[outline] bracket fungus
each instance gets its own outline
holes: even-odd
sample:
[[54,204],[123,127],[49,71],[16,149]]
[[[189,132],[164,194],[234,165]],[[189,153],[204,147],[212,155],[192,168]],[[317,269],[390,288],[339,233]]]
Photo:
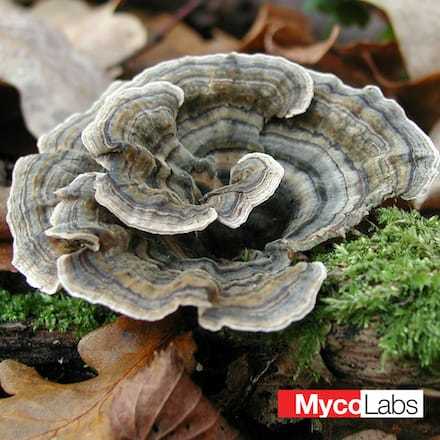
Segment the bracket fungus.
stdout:
[[[322,262],[292,262],[292,255],[343,234],[386,198],[397,196],[409,199],[424,193],[439,169],[439,155],[426,135],[409,119],[395,102],[384,98],[378,88],[351,89],[333,75],[314,72],[281,58],[263,55],[222,54],[181,58],[149,68],[128,82],[116,81],[88,111],[73,115],[39,139],[39,154],[21,158],[15,166],[8,218],[14,238],[14,265],[26,275],[30,284],[50,294],[63,287],[71,295],[104,305],[137,319],[158,320],[182,305],[197,306],[200,325],[213,331],[225,326],[240,330],[274,331],[302,318],[312,310],[326,271]],[[239,258],[240,249],[252,249],[252,258]]]

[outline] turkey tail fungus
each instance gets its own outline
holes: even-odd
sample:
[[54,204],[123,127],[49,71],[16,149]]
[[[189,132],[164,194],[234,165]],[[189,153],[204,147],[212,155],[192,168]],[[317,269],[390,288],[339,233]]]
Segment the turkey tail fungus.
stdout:
[[[277,331],[305,317],[313,308],[327,269],[319,262],[292,262],[293,253],[307,250],[331,238],[342,235],[385,199],[396,196],[411,200],[425,192],[438,171],[439,154],[427,136],[408,118],[396,102],[386,99],[374,85],[359,90],[345,85],[333,75],[314,72],[276,56],[231,54],[181,58],[149,68],[128,82],[115,82],[87,112],[73,115],[38,140],[40,153],[20,159],[15,168],[7,218],[14,238],[14,265],[26,275],[29,283],[50,294],[62,287],[72,295],[107,306],[126,315],[143,320],[158,320],[185,304],[197,307],[200,325],[214,331],[226,326],[237,330]],[[253,258],[238,258],[245,248]]]

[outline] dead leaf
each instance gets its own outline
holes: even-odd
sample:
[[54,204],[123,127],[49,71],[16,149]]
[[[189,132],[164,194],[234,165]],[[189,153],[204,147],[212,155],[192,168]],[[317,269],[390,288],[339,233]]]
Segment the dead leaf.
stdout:
[[369,69],[358,65],[357,62],[339,54],[333,47],[329,52],[328,51],[314,67],[316,69],[323,72],[329,72],[334,74],[348,84],[355,87],[361,87],[367,84],[375,84],[376,82]]
[[[386,77],[390,81],[394,83],[402,80],[406,73],[401,55],[395,42],[382,43],[374,42],[357,41],[335,48],[335,49],[340,56],[353,61],[363,68],[368,70],[372,66],[368,64],[370,58],[374,63],[374,67],[380,66],[379,70],[382,77]],[[370,72],[374,75],[377,72]]]
[[116,439],[121,440],[129,439],[134,440],[171,438],[176,439],[231,439],[238,438],[237,433],[232,430],[218,412],[202,394],[201,390],[194,384],[185,372],[184,367],[173,346],[169,346],[167,349],[156,355],[152,363],[145,366],[129,379],[125,380],[119,385],[112,403],[111,418],[113,433]]
[[364,430],[354,434],[344,437],[343,440],[395,440],[398,438],[393,434],[389,434],[380,430],[370,429],[368,430]]
[[11,240],[12,238],[8,225],[6,221],[7,207],[7,201],[9,196],[10,188],[6,187],[0,186],[0,240]]
[[[134,58],[128,61],[126,68],[130,73],[136,73],[145,68],[163,61],[187,55],[199,55],[234,51],[238,49],[238,40],[223,32],[217,29],[213,30],[213,39],[206,40],[189,26],[182,22],[178,22],[172,28],[158,43],[151,46]],[[161,14],[144,20],[150,30],[150,34],[153,35],[165,28],[170,21],[175,21],[174,17],[168,14]]]
[[[435,211],[440,211],[440,173],[437,178],[433,182],[430,189],[427,194],[414,200],[413,204],[414,208],[422,211],[426,210]],[[440,150],[440,120],[438,120],[431,132],[430,136],[435,146]]]
[[440,117],[440,72],[439,72],[418,80],[403,82],[393,86],[389,85],[388,89],[388,93],[393,95],[407,112],[408,116],[412,119],[423,129],[427,132],[431,131],[435,123]]
[[48,27],[30,14],[10,5],[3,0],[0,4],[0,79],[19,90],[21,97],[21,106],[25,122],[31,133],[37,137],[48,130],[74,112],[85,110],[102,92],[110,82],[109,78],[88,60],[73,49],[62,34]]
[[335,43],[340,33],[340,26],[334,26],[328,38],[322,41],[311,44],[302,46],[300,45],[290,44],[287,46],[283,46],[277,42],[280,38],[280,35],[285,31],[286,27],[282,25],[279,27],[272,27],[267,31],[264,39],[266,51],[271,54],[283,56],[295,62],[302,64],[308,64],[313,65],[320,61],[322,58]]
[[362,87],[368,84],[379,84],[363,55],[365,52],[374,54],[375,58],[385,59],[387,63],[391,54],[392,63],[395,59],[393,54],[398,53],[395,44],[383,44],[375,43],[358,42],[345,45],[334,46],[315,64],[314,68],[320,71],[333,73],[346,83],[355,87]]
[[[151,323],[122,318],[85,336],[77,347],[84,362],[98,372],[97,377],[82,382],[71,384],[58,384],[44,379],[34,369],[12,360],[7,360],[0,363],[0,383],[4,391],[13,396],[0,400],[0,420],[2,440],[40,439],[59,438],[65,440],[87,439],[102,440],[112,439],[110,419],[109,413],[112,399],[122,383],[136,376],[153,358],[154,353],[168,344],[176,336],[177,324],[175,316],[158,322]],[[173,344],[176,348],[194,352],[195,346],[186,335],[174,340]]]
[[12,265],[13,251],[12,243],[8,242],[0,242],[0,271],[17,272],[17,269]]
[[270,54],[283,56],[295,62],[312,65],[316,63],[324,56],[337,40],[340,30],[339,26],[334,26],[328,38],[324,41],[316,42],[313,36],[311,24],[308,17],[296,10],[283,6],[268,4],[261,6],[255,22],[249,31],[243,38],[241,43],[240,50],[244,52],[257,52],[262,51]]
[[403,62],[396,43],[385,43],[365,42],[361,41],[343,45],[339,45],[331,48],[315,66],[319,70],[334,73],[345,82],[356,87],[360,87],[370,84],[380,85],[386,91],[388,85],[393,85],[407,83],[401,79],[405,74]]
[[251,28],[241,41],[240,51],[245,52],[256,52],[265,50],[265,35],[271,29],[283,27],[283,32],[280,33],[278,43],[282,45],[308,45],[314,42],[311,23],[307,17],[299,11],[284,6],[269,4],[261,5],[257,16]]
[[440,57],[438,56],[440,49],[440,2],[437,0],[425,0],[421,1],[407,0],[363,0],[383,10],[388,16],[392,25],[409,73],[411,79],[416,80],[440,71]]
[[75,48],[86,55],[102,68],[107,68],[117,64],[131,55],[145,45],[147,41],[147,30],[139,19],[130,13],[114,13],[118,2],[110,1],[101,6],[93,7],[83,1],[61,0],[40,0],[32,9],[33,14],[64,33]]

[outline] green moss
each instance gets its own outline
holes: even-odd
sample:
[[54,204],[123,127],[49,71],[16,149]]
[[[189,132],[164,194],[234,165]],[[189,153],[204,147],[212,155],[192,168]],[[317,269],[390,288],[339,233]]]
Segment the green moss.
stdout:
[[385,356],[417,359],[422,367],[429,367],[440,360],[440,221],[438,217],[424,218],[414,211],[406,212],[394,208],[378,210],[378,228],[370,237],[362,235],[356,239],[336,245],[331,252],[317,252],[313,259],[321,261],[328,267],[329,276],[323,285],[320,295],[320,303],[314,313],[325,320],[352,324],[359,327],[365,327],[373,321],[377,321],[381,347]]
[[29,292],[21,294],[12,294],[4,290],[0,290],[0,322],[30,321],[35,329],[42,329],[62,331],[75,331],[79,337],[113,319],[115,315],[107,309],[101,306],[90,304],[83,300],[71,297],[65,294],[61,293],[54,295],[48,295],[38,292]]

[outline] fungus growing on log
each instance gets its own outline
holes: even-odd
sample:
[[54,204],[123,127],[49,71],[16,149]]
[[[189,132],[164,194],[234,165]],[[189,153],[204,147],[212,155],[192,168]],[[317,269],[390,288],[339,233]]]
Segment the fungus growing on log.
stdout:
[[[14,171],[8,219],[14,238],[14,265],[26,275],[29,283],[50,294],[63,287],[69,293],[139,319],[158,320],[183,305],[197,306],[200,325],[213,331],[225,326],[240,330],[277,331],[310,313],[327,270],[320,261],[292,263],[292,255],[343,234],[386,198],[397,196],[409,199],[424,193],[439,169],[439,155],[426,135],[406,117],[402,109],[373,86],[362,89],[349,88],[333,75],[314,72],[281,58],[262,55],[227,54],[184,58],[159,64],[127,82],[114,82],[88,112],[73,115],[38,140],[40,154],[19,159]],[[238,257],[245,248],[246,259]]]

